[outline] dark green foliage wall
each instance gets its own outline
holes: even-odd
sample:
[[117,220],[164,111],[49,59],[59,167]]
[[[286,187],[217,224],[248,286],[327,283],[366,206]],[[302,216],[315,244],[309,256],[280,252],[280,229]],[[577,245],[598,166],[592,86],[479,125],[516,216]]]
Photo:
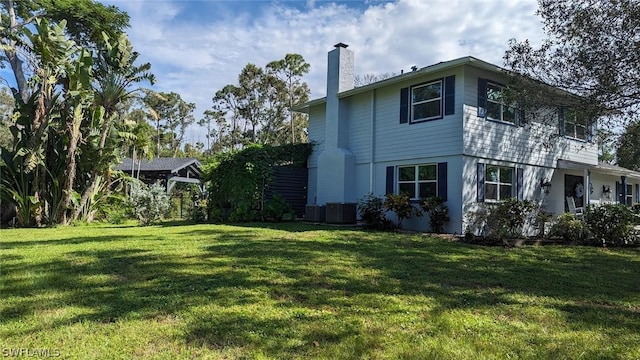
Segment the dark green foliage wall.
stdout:
[[243,221],[257,220],[262,209],[265,187],[272,179],[275,167],[280,166],[306,167],[306,162],[313,148],[313,144],[302,143],[300,144],[289,144],[281,146],[251,145],[241,150],[216,154],[202,167],[203,173],[203,181],[208,182],[208,202],[211,213],[210,219],[215,219]]

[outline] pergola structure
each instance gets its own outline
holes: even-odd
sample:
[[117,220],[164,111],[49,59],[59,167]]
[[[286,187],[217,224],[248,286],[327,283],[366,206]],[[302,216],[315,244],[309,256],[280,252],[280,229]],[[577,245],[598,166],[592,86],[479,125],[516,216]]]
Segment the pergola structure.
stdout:
[[201,192],[204,190],[200,180],[201,172],[200,168],[201,164],[196,158],[155,158],[150,161],[143,159],[136,159],[134,163],[133,158],[124,158],[122,163],[115,169],[128,173],[144,182],[148,184],[154,183],[159,180],[165,184],[166,190],[168,193],[177,182],[191,183],[197,184]]

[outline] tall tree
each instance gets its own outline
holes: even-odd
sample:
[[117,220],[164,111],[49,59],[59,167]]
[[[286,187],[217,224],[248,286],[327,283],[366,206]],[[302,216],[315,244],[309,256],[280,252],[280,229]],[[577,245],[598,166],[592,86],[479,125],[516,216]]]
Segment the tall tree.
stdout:
[[148,93],[145,97],[144,102],[153,110],[153,114],[156,125],[156,138],[157,148],[156,156],[162,156],[162,148],[165,144],[168,148],[167,156],[177,156],[187,128],[196,121],[193,115],[195,108],[195,103],[189,103],[184,101],[179,94],[173,92],[169,93],[161,93]]
[[547,97],[534,95],[544,93],[534,90],[548,84],[580,97],[560,99],[565,102],[569,101],[575,107],[592,117],[604,115],[616,115],[607,119],[629,119],[638,109],[640,102],[640,2],[636,0],[539,0],[538,14],[543,18],[544,30],[547,36],[539,48],[534,48],[528,40],[522,41],[511,40],[508,50],[505,55],[505,62],[508,67],[525,76],[517,78],[521,89],[529,88],[520,98],[523,102],[528,102],[534,107],[546,101],[553,103],[557,98],[548,96],[548,90],[544,92]]
[[268,72],[284,82],[286,88],[285,92],[291,132],[291,143],[296,143],[296,136],[295,115],[292,108],[297,104],[305,102],[308,100],[309,91],[307,85],[301,79],[303,75],[309,72],[310,66],[300,54],[286,54],[284,59],[271,62],[267,65]]
[[266,117],[264,105],[266,101],[265,75],[263,70],[259,67],[253,64],[247,64],[243,69],[238,77],[239,87],[239,99],[240,103],[239,112],[241,116],[245,119],[247,125],[251,126],[250,136],[252,143],[256,143],[258,126]]
[[0,4],[1,8],[0,41],[4,56],[0,56],[0,61],[9,64],[14,74],[18,91],[23,101],[27,102],[30,91],[27,81],[29,74],[33,69],[25,68],[33,62],[21,58],[21,48],[30,45],[26,43],[24,28],[33,23],[36,18],[44,18],[53,25],[65,21],[65,33],[81,47],[92,49],[101,41],[103,32],[113,38],[117,37],[129,24],[129,18],[127,14],[113,6],[106,6],[92,0],[1,0]]
[[620,166],[637,171],[640,171],[640,121],[636,121],[628,125],[623,133],[618,140],[616,155],[617,164]]

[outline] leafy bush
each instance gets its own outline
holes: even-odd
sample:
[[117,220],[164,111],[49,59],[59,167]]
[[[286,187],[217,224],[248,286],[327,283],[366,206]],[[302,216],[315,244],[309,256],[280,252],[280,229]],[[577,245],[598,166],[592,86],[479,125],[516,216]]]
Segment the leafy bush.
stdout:
[[432,232],[438,233],[442,233],[444,230],[444,225],[451,220],[450,219],[448,207],[444,204],[444,200],[440,197],[432,197],[422,200],[420,205],[423,211],[429,215],[430,225]]
[[228,221],[233,222],[250,222],[257,221],[261,220],[260,211],[256,208],[248,203],[239,203],[236,207],[232,209],[227,218]]
[[632,222],[636,225],[640,225],[640,203],[635,203],[637,204],[632,205],[631,210],[634,216],[634,221]]
[[550,236],[555,236],[562,237],[565,241],[573,243],[579,241],[586,239],[588,232],[588,227],[572,213],[563,213],[557,218],[557,222],[553,225],[550,232]]
[[272,198],[265,203],[263,211],[263,215],[265,219],[269,219],[278,222],[282,221],[283,219],[294,220],[294,215],[293,210],[290,204],[286,202],[285,198],[280,195],[276,193],[277,194],[273,194]]
[[523,227],[528,218],[532,218],[537,208],[535,204],[531,201],[519,201],[514,198],[510,198],[500,203],[482,203],[477,210],[466,212],[465,216],[467,220],[466,224],[465,237],[472,238],[478,236],[499,240],[520,237],[523,235]]
[[369,193],[358,201],[358,211],[362,220],[364,223],[364,227],[368,229],[381,230],[393,229],[393,223],[385,216],[384,199],[373,194]]
[[169,197],[165,190],[165,188],[159,181],[150,186],[148,186],[142,183],[134,182],[131,188],[131,200],[134,210],[136,216],[142,225],[149,225],[163,218],[169,209]]
[[487,219],[487,223],[490,235],[499,238],[499,239],[521,237],[524,223],[528,215],[535,210],[535,204],[529,200],[519,201],[514,198],[510,198],[495,205],[490,209],[490,213]]
[[391,211],[395,213],[398,219],[397,227],[402,229],[402,220],[409,218],[414,214],[417,216],[422,216],[421,210],[414,207],[411,202],[409,195],[405,194],[399,194],[399,195],[388,193],[390,194],[386,194],[386,198],[384,202],[384,206],[386,210]]
[[585,221],[597,241],[601,241],[603,245],[619,245],[630,244],[635,240],[633,237],[633,225],[634,217],[630,208],[623,204],[606,204],[599,206],[594,206],[588,207],[585,216]]
[[189,210],[188,215],[188,219],[192,222],[199,223],[203,223],[207,222],[208,218],[208,208],[206,199],[201,199],[197,198],[193,203],[193,206]]
[[101,205],[98,209],[96,216],[97,219],[100,219],[112,224],[120,224],[132,217],[134,211],[132,204],[125,196],[111,194],[106,202]]

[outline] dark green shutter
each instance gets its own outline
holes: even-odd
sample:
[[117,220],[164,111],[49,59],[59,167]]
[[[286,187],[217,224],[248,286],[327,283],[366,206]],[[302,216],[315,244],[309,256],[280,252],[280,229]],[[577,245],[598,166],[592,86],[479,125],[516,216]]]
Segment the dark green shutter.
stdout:
[[517,168],[516,181],[517,200],[519,201],[523,201],[524,200],[524,196],[523,177],[524,169],[522,168]]
[[390,166],[386,167],[386,194],[390,194],[394,192],[394,179],[395,167],[393,166]]
[[406,123],[408,123],[409,113],[409,88],[407,87],[408,88],[403,88],[401,89],[400,100],[400,121],[399,121],[401,124]]
[[477,116],[481,118],[485,118],[487,111],[487,79],[478,78],[478,95],[477,102],[478,100],[477,109]]
[[444,82],[444,91],[445,95],[444,100],[444,115],[451,115],[455,113],[455,75],[445,77]]
[[477,201],[480,202],[484,202],[485,200],[484,188],[485,180],[485,164],[481,163],[477,163]]
[[443,199],[443,201],[447,201],[447,195],[448,191],[447,186],[447,162],[442,162],[437,164],[437,196]]
[[640,186],[639,184],[635,184],[636,201],[636,202],[640,203]]
[[627,192],[627,180],[626,176],[621,176],[621,199],[620,203],[625,204],[626,204]]

